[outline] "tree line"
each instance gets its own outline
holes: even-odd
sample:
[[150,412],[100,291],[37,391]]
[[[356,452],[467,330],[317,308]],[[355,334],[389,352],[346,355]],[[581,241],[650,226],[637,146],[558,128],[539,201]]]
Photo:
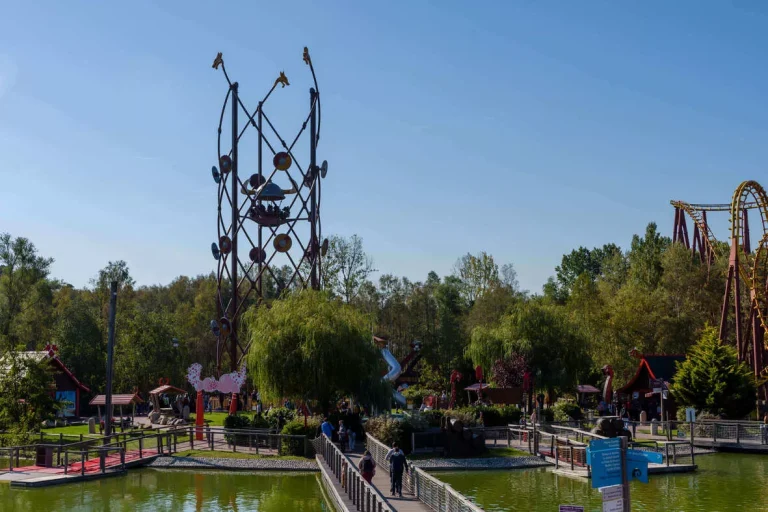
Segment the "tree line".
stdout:
[[[468,376],[480,364],[491,378],[516,380],[514,368],[528,368],[536,377],[537,386],[553,391],[570,391],[576,383],[599,383],[601,366],[611,364],[619,384],[632,376],[637,363],[628,354],[634,347],[645,353],[686,353],[708,324],[717,325],[724,288],[724,269],[719,262],[710,268],[691,257],[691,252],[660,234],[652,222],[643,234],[635,235],[627,251],[611,243],[591,249],[580,247],[565,255],[540,293],[521,292],[512,263],[499,264],[492,255],[480,251],[459,257],[451,273],[442,277],[432,271],[418,282],[386,272],[374,280],[374,259],[365,252],[361,237],[332,237],[320,272],[327,292],[360,314],[369,333],[387,338],[397,358],[406,356],[414,340],[421,340],[424,366],[445,383],[454,368]],[[119,281],[115,358],[115,392],[149,391],[162,376],[184,386],[186,369],[193,361],[203,363],[205,376],[216,372],[216,341],[209,329],[210,320],[216,318],[216,280],[213,273],[194,277],[180,276],[167,285],[137,286],[125,261],[114,261],[95,273],[89,285],[78,289],[49,274],[53,259],[39,254],[31,241],[4,233],[0,238],[0,352],[43,349],[48,342],[57,344],[62,361],[85,383],[98,392],[104,389],[107,318],[110,281]],[[265,284],[265,302],[251,302],[249,316],[257,315],[261,307],[272,307],[288,292],[289,268],[276,268]],[[251,324],[246,321],[244,337]]]

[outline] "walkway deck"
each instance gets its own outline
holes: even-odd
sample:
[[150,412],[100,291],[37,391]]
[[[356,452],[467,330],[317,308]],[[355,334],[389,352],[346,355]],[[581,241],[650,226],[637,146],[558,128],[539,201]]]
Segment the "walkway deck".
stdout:
[[[404,488],[402,498],[391,496],[390,489],[390,474],[383,468],[377,467],[376,473],[371,483],[385,498],[390,507],[399,512],[425,512],[432,510]],[[345,454],[352,464],[357,466],[362,456],[362,450],[357,450]]]

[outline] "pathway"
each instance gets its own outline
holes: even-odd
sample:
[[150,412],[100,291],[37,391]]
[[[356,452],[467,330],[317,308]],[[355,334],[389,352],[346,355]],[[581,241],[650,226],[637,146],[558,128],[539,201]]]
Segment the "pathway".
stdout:
[[[403,498],[390,496],[390,476],[388,471],[380,466],[377,466],[375,475],[371,483],[385,498],[390,507],[399,512],[416,512],[429,511],[432,510],[403,487]],[[363,449],[359,448],[352,452],[344,453],[356,468],[362,456]]]

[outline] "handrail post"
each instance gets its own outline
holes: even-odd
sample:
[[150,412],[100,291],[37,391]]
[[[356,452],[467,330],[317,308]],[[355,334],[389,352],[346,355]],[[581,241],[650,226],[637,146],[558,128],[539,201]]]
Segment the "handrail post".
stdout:
[[139,437],[139,451],[140,459],[143,458],[143,437]]
[[555,463],[556,469],[559,469],[559,450],[557,445],[555,445],[554,448]]
[[676,464],[676,445],[673,445],[673,463]]
[[85,468],[86,456],[86,452],[82,450],[81,451],[81,476],[84,476],[85,474]]
[[190,449],[193,450],[194,450],[194,439],[193,430],[194,430],[191,426],[189,429],[189,435]]
[[572,446],[570,446],[570,455],[571,469],[573,472],[574,468],[574,447]]
[[665,444],[665,454],[667,468],[669,465],[669,444]]
[[64,474],[66,475],[68,472],[68,451],[65,451],[64,454]]
[[124,449],[120,451],[121,463],[121,467],[122,471],[125,471],[125,449]]
[[736,424],[736,444],[740,444],[740,425],[738,424]]

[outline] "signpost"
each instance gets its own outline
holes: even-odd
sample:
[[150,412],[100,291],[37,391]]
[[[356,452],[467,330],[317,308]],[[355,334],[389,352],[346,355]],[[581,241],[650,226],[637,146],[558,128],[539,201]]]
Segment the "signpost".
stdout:
[[601,439],[592,441],[587,449],[587,463],[591,468],[591,480],[593,488],[600,488],[603,495],[603,512],[629,512],[631,508],[629,482],[635,479],[648,484],[648,463],[662,464],[663,460],[662,454],[654,452],[628,449],[628,439],[622,436],[617,438]]
[[622,486],[618,485],[601,489],[603,502],[603,512],[623,512],[623,490]]

